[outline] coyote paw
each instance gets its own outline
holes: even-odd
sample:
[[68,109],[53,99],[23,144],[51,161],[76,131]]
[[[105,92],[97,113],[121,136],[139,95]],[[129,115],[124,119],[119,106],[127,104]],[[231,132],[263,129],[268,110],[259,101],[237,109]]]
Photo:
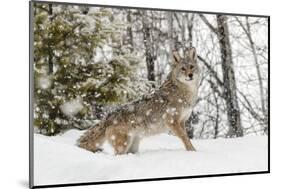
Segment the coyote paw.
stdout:
[[197,150],[193,147],[189,147],[185,149],[188,151],[195,151]]

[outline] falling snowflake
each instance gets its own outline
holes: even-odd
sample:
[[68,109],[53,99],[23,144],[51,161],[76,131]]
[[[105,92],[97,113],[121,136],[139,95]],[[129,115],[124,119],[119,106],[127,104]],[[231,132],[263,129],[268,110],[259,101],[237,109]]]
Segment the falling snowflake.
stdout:
[[47,76],[43,76],[39,77],[37,81],[39,88],[43,89],[47,89],[50,88],[52,83],[49,77]]
[[61,111],[66,115],[69,116],[73,116],[75,115],[83,109],[83,107],[82,100],[79,98],[71,100],[67,102],[66,102],[60,106]]
[[150,110],[146,111],[146,116],[149,116],[151,114],[152,110],[153,109],[148,109]]

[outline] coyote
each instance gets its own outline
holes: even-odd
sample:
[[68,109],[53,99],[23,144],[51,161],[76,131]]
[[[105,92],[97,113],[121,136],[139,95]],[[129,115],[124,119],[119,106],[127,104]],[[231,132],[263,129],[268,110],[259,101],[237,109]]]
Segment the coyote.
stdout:
[[130,153],[134,153],[138,152],[140,140],[144,137],[159,134],[164,132],[171,131],[182,140],[186,150],[191,151],[195,151],[195,150],[186,132],[184,124],[189,117],[196,102],[199,82],[200,69],[197,63],[197,56],[195,48],[191,47],[186,50],[184,58],[180,58],[178,51],[173,51],[173,59],[172,68],[165,82],[153,94],[146,96],[141,99],[125,105],[119,109],[107,115],[106,118],[90,129],[78,140],[79,147],[94,152],[101,150],[101,146],[106,139],[113,148],[116,155]]

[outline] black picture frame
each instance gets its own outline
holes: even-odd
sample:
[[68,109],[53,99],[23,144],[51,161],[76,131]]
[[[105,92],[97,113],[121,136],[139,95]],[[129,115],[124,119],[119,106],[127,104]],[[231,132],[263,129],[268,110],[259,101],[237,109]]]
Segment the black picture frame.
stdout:
[[[72,186],[95,185],[104,184],[123,183],[136,182],[159,181],[163,180],[184,179],[214,177],[235,176],[242,175],[265,174],[270,173],[270,16],[268,15],[251,14],[233,13],[220,12],[198,11],[190,10],[168,9],[159,8],[139,7],[124,6],[108,5],[96,4],[65,2],[53,1],[49,1],[33,0],[29,2],[29,188],[39,188],[62,187]],[[149,10],[162,11],[166,11],[191,13],[214,14],[221,14],[235,16],[261,17],[268,19],[268,78],[268,118],[269,116],[268,125],[268,169],[264,171],[252,172],[228,173],[222,174],[202,175],[188,176],[176,177],[154,178],[148,178],[129,180],[123,180],[107,181],[97,182],[75,183],[56,184],[44,185],[34,185],[34,158],[34,150],[33,145],[34,140],[33,135],[34,135],[33,122],[33,83],[34,85],[33,76],[33,56],[34,58],[33,49],[33,11],[32,7],[33,3],[41,3],[52,4],[84,6],[95,7],[118,8],[132,9]]]

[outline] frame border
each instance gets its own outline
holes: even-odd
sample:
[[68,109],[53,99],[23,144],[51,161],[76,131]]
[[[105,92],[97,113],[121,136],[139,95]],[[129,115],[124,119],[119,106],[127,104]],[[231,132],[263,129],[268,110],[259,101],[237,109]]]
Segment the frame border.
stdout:
[[34,85],[34,81],[33,83],[34,77],[33,62],[34,52],[34,48],[33,44],[34,38],[34,27],[33,25],[34,21],[33,2],[29,0],[29,188],[33,188],[34,186],[34,136],[33,121],[34,123],[33,114],[33,103]]
[[234,13],[221,12],[203,11],[178,9],[154,8],[148,7],[138,7],[130,6],[112,5],[99,4],[83,3],[68,2],[54,1],[36,0],[30,0],[31,2],[38,3],[56,4],[67,5],[88,6],[95,7],[97,7],[114,8],[125,9],[131,9],[150,10],[158,11],[181,12],[195,13],[208,14],[220,14],[236,16],[240,16],[257,17],[261,17],[265,18],[266,17],[270,17],[269,15],[257,14],[252,14]]
[[[34,0],[30,0],[29,3],[29,188],[39,188],[62,187],[77,186],[92,185],[109,184],[126,183],[137,182],[156,181],[181,179],[202,178],[218,177],[231,176],[248,175],[263,174],[270,174],[270,110],[270,16],[268,15],[251,14],[219,12],[197,11],[177,9],[152,8],[144,7],[139,7],[110,5],[96,4],[84,3],[66,2],[54,1]],[[212,15],[217,14],[221,14],[233,16],[244,16],[253,17],[268,18],[268,83],[268,121],[268,170],[263,171],[232,173],[213,174],[205,175],[178,176],[174,177],[149,178],[139,179],[122,180],[104,181],[93,182],[71,183],[61,184],[39,185],[34,185],[34,143],[33,120],[33,89],[34,85],[33,64],[34,51],[33,42],[34,37],[33,28],[34,28],[33,3],[59,4],[62,5],[71,5],[95,7],[115,8],[122,9],[136,9],[143,10],[166,11],[207,14]]]

